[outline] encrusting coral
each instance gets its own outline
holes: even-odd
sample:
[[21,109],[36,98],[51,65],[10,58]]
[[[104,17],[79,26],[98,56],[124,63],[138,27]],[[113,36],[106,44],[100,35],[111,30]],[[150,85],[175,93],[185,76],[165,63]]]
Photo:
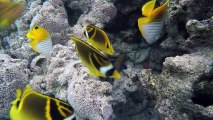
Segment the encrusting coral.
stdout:
[[17,88],[23,88],[29,81],[28,77],[29,71],[27,68],[27,61],[25,60],[17,59],[13,59],[9,56],[5,54],[0,54],[0,119],[7,119],[10,107],[11,107],[11,103],[14,99],[15,97],[15,92]]

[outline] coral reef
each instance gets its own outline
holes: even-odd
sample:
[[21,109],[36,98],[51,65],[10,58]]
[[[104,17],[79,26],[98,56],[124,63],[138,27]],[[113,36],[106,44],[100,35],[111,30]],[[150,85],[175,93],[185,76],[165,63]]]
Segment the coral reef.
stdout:
[[111,93],[112,95],[112,86],[110,83],[106,82],[97,81],[97,80],[90,78],[91,79],[86,79],[80,78],[76,76],[76,78],[72,78],[72,80],[69,86],[68,91],[68,100],[70,104],[74,107],[75,111],[81,118],[93,120],[110,120],[112,119],[113,111],[111,104],[112,98]]
[[[167,30],[168,34],[168,38],[160,44],[163,48],[167,49],[171,49],[193,51],[192,49],[198,47],[203,46],[202,42],[204,39],[209,37],[208,35],[212,34],[210,29],[212,29],[212,22],[211,18],[213,14],[212,8],[213,2],[209,0],[204,0],[202,4],[197,0],[183,0],[177,1],[179,0],[174,0],[170,2],[170,7],[168,21]],[[205,32],[202,34],[198,34],[200,35],[196,34],[202,32],[200,31]],[[200,40],[197,40],[196,38],[200,38]],[[201,43],[197,44],[199,41],[201,42]],[[196,30],[197,32],[194,31]]]
[[205,107],[199,105],[195,105],[191,99],[193,95],[192,91],[192,87],[193,85],[198,79],[201,75],[209,73],[212,69],[212,49],[202,49],[202,51],[198,51],[194,53],[181,56],[171,57],[166,58],[166,59],[163,65],[164,66],[161,74],[160,75],[156,75],[152,74],[148,71],[143,70],[141,73],[140,80],[143,84],[148,85],[153,87],[146,87],[153,93],[157,96],[157,102],[155,107],[161,113],[165,115],[165,119],[170,119],[170,120],[174,119],[178,120],[189,119],[199,119],[196,117],[207,116],[210,118],[210,116],[212,112],[212,107],[205,108]]
[[28,82],[29,81],[28,76],[29,71],[27,68],[27,60],[13,59],[9,56],[5,54],[0,54],[0,93],[0,119],[6,119],[8,116],[9,110],[11,106],[11,102],[15,99],[15,92],[17,88],[24,88],[25,86]]

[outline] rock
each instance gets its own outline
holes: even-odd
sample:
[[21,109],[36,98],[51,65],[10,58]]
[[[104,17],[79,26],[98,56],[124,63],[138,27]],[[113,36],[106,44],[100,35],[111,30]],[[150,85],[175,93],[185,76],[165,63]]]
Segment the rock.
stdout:
[[[203,3],[201,3],[197,0],[184,0],[176,1],[178,0],[174,0],[169,3],[170,7],[168,21],[167,28],[168,38],[164,41],[161,44],[162,47],[166,49],[170,49],[175,50],[175,49],[191,51],[195,46],[199,46],[203,44],[195,44],[193,40],[192,42],[193,35],[190,33],[188,33],[192,31],[188,30],[191,28],[195,28],[196,27],[191,27],[189,28],[189,24],[193,23],[189,21],[187,21],[192,19],[194,20],[198,20],[202,21],[202,20],[209,19],[212,15],[213,12],[211,7],[213,4],[210,0],[204,0]],[[194,29],[198,34],[201,29],[197,27],[199,29]],[[209,26],[209,23],[205,23],[206,25],[202,24],[205,26]],[[205,35],[202,37],[206,37],[205,33],[201,35]],[[205,12],[200,12],[202,11],[207,11]]]
[[112,106],[110,102],[112,101],[111,92],[112,94],[112,86],[107,82],[103,82],[91,79],[86,79],[88,80],[83,79],[79,79],[75,78],[70,84],[68,90],[68,99],[69,103],[73,106],[76,112],[81,118],[93,120],[111,120],[112,118],[113,111]]
[[205,108],[205,107],[195,104],[191,99],[193,95],[192,90],[193,84],[198,81],[199,77],[210,72],[212,69],[212,57],[213,59],[212,49],[201,49],[201,50],[191,54],[181,55],[183,56],[170,57],[166,58],[163,64],[163,68],[162,73],[158,75],[152,74],[149,71],[140,73],[142,74],[138,77],[147,90],[155,94],[157,101],[155,108],[161,113],[165,115],[165,119],[169,119],[170,120],[174,119],[178,120],[189,119],[196,119],[206,116],[207,118],[211,117],[212,107]]

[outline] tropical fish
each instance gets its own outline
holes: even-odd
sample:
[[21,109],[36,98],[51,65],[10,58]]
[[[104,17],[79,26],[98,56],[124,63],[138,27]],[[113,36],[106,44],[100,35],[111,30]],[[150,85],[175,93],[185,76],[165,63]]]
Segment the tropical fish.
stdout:
[[16,99],[12,102],[12,106],[10,110],[10,119],[13,120],[63,120],[67,118],[73,118],[68,120],[75,120],[75,116],[73,108],[67,103],[55,98],[52,98],[48,96],[41,94],[31,89],[29,85],[28,84],[25,88],[24,93],[22,94],[20,89],[17,89],[16,92]]
[[121,77],[121,76],[112,64],[112,63],[108,61],[106,57],[102,55],[99,51],[82,40],[79,39],[75,37],[69,37],[75,42],[76,46],[76,50],[78,54],[80,59],[82,62],[87,68],[89,72],[88,73],[93,76],[106,77],[112,78],[116,78],[117,79]]
[[12,2],[9,0],[0,0],[0,29],[5,28],[9,26],[20,16],[21,16],[22,13],[24,9],[24,4],[22,3],[18,3]]
[[52,52],[53,48],[51,37],[49,33],[44,27],[37,25],[35,25],[35,26],[31,28],[27,34],[27,38],[31,39],[32,41],[31,40],[30,45],[34,51],[43,55],[47,57],[50,57]]
[[164,31],[163,31],[165,20],[167,13],[168,4],[169,0],[168,0],[162,5],[154,9],[156,1],[157,0],[152,0],[148,2],[142,7],[142,14],[146,17],[142,17],[138,19],[138,26],[141,33],[145,40],[150,44],[151,44],[157,41],[162,35]]
[[86,37],[89,43],[90,42],[94,48],[101,50],[107,54],[112,55],[114,54],[114,50],[106,33],[101,29],[97,27],[92,25],[88,25],[87,27],[86,25],[86,28],[84,32],[84,34]]

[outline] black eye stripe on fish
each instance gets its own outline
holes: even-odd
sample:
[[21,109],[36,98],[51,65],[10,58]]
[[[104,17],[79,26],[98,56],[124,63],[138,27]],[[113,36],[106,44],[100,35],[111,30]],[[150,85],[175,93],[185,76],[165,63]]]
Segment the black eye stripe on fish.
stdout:
[[93,53],[90,55],[90,56],[93,63],[97,70],[98,69],[99,70],[101,66],[97,61]]
[[109,48],[109,47],[108,43],[106,47]]
[[20,100],[18,100],[16,106],[18,108],[19,108],[20,102]]

